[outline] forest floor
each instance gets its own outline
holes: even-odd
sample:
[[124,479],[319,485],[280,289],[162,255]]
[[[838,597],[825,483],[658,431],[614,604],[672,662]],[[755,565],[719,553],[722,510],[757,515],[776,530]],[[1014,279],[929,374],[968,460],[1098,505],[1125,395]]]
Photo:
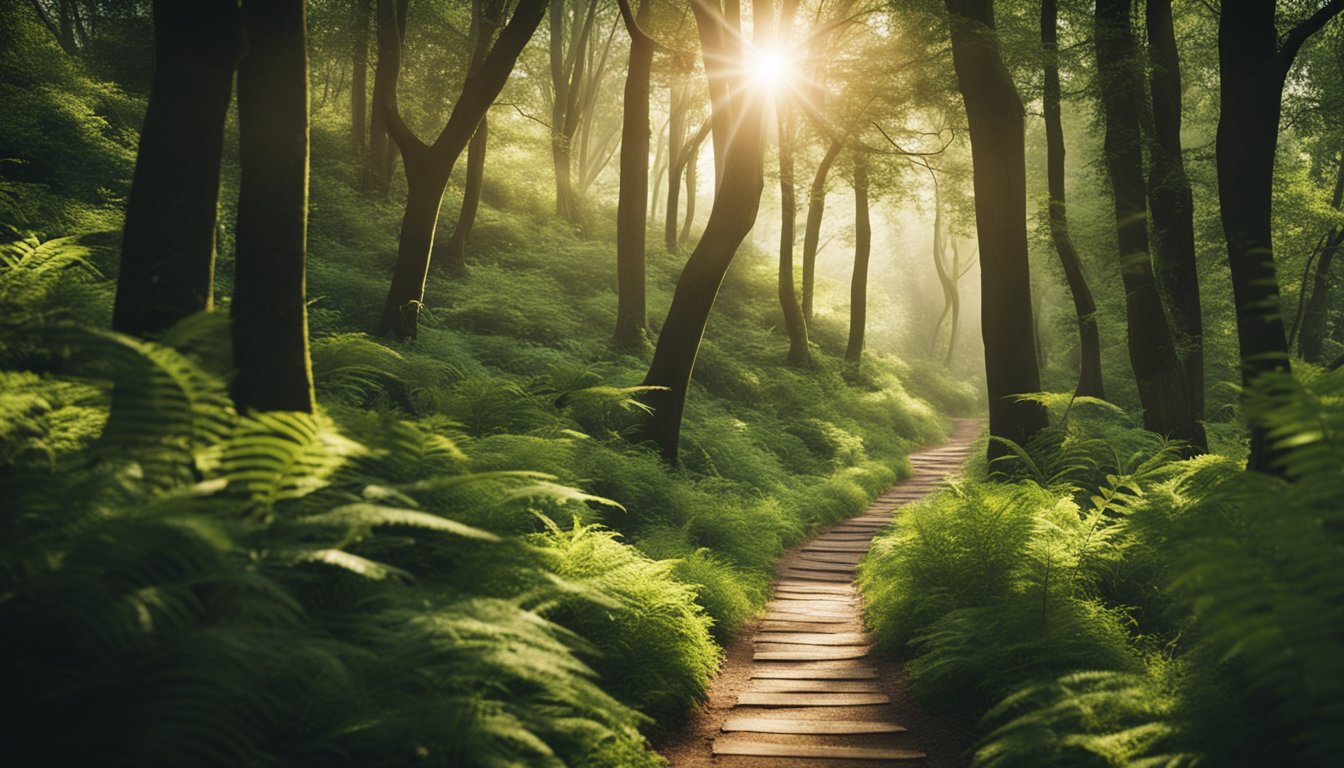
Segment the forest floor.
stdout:
[[873,536],[885,527],[900,506],[921,498],[961,467],[980,428],[979,420],[955,420],[950,442],[910,454],[914,474],[883,493],[862,514],[839,523],[785,553],[777,563],[773,594],[765,615],[748,623],[725,650],[725,664],[710,688],[706,703],[681,730],[671,733],[656,745],[674,768],[798,768],[821,765],[866,768],[909,761],[933,768],[966,766],[967,734],[952,721],[925,711],[909,695],[905,665],[873,652],[872,641],[863,625],[861,597],[854,583],[854,572]]

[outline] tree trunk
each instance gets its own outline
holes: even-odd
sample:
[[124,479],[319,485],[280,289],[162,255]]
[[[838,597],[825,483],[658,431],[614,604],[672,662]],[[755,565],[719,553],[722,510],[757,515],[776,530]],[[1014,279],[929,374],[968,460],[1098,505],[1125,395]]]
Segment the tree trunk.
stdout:
[[847,362],[858,365],[861,361],[864,344],[868,270],[871,247],[871,227],[868,194],[868,157],[861,149],[855,153],[854,170],[855,216],[855,256],[851,284],[850,321],[848,341],[845,356]]
[[1152,214],[1154,255],[1158,276],[1169,310],[1191,417],[1199,426],[1195,433],[1197,449],[1208,450],[1203,431],[1205,391],[1202,312],[1193,220],[1193,196],[1183,160],[1180,134],[1182,101],[1180,63],[1173,27],[1170,0],[1146,0],[1146,27],[1149,44],[1150,88],[1153,113],[1153,139],[1150,143],[1150,167],[1148,181],[1149,206]]
[[667,252],[676,253],[678,249],[677,229],[679,217],[679,198],[685,164],[686,142],[686,115],[688,108],[689,96],[684,86],[674,84],[671,88],[668,139],[668,170],[667,199],[664,220],[664,247]]
[[652,0],[641,0],[635,22],[630,31],[632,37],[624,95],[622,135],[620,153],[620,181],[617,217],[617,254],[618,304],[615,338],[616,346],[627,349],[642,349],[646,342],[646,277],[645,272],[650,131],[650,85],[653,50],[652,42],[635,26],[645,24],[650,16]]
[[843,147],[842,139],[837,138],[832,140],[816,170],[809,192],[809,204],[805,228],[802,261],[802,305],[805,321],[809,323],[813,320],[813,309],[815,286],[815,262],[818,250],[820,230],[825,206],[827,175]]
[[808,344],[808,330],[795,289],[793,259],[795,241],[796,197],[793,148],[793,135],[789,109],[786,104],[776,104],[779,124],[779,143],[778,152],[781,204],[781,226],[778,283],[778,294],[790,343],[787,361],[790,365],[801,367],[811,364]]
[[949,238],[953,255],[952,269],[950,271],[950,289],[949,293],[950,307],[950,326],[948,346],[943,362],[945,368],[951,366],[954,356],[959,331],[960,311],[960,300],[958,283],[961,273],[960,251],[957,239],[953,236]]
[[[990,435],[1023,445],[1046,425],[1046,414],[1041,404],[1018,399],[1041,389],[1032,333],[1031,290],[1027,245],[1026,184],[1023,106],[1002,57],[995,32],[992,0],[946,0],[950,21],[954,64],[967,115],[972,151],[976,220],[981,254],[983,337],[985,351]],[[1008,448],[991,440],[988,451],[991,459],[1008,454]]]
[[1065,187],[1065,160],[1066,154],[1061,117],[1061,90],[1057,57],[1057,0],[1043,0],[1041,15],[1041,35],[1045,52],[1043,106],[1047,148],[1047,170],[1049,194],[1049,220],[1052,239],[1072,297],[1079,331],[1080,364],[1076,395],[1104,399],[1105,395],[1101,363],[1101,350],[1095,303],[1084,274],[1081,261],[1072,242],[1068,226]]
[[392,147],[389,142],[387,115],[382,106],[394,99],[400,72],[401,50],[404,39],[407,14],[407,0],[376,0],[375,22],[378,59],[375,66],[369,141],[365,179],[365,191],[369,194],[385,198],[388,193],[391,179],[392,159]]
[[236,374],[230,389],[239,410],[312,412],[314,404],[305,297],[305,274],[309,148],[305,0],[245,0],[242,11],[247,47],[238,69],[238,102],[241,178],[237,217],[235,277],[231,308],[233,353]]
[[[1236,314],[1243,387],[1249,390],[1263,375],[1291,372],[1272,246],[1272,189],[1283,85],[1301,44],[1344,8],[1343,0],[1333,0],[1280,38],[1275,27],[1275,2],[1224,3],[1219,19],[1220,110],[1216,142],[1216,158],[1221,218],[1228,250]],[[1265,425],[1251,418],[1249,470],[1281,474],[1282,449],[1268,442]]]
[[354,40],[352,52],[351,107],[352,151],[359,174],[365,173],[366,163],[368,128],[367,118],[368,114],[367,81],[369,42],[369,25],[371,10],[371,0],[357,0],[354,10]]
[[241,28],[235,0],[206,0],[188,5],[170,0],[159,0],[153,4],[156,65],[125,220],[113,319],[114,329],[137,336],[156,335],[187,316],[212,306],[221,155],[234,70],[241,51]]
[[556,187],[556,215],[573,225],[579,222],[579,208],[573,181],[573,142],[581,116],[581,92],[587,64],[586,52],[597,9],[596,0],[590,0],[585,13],[580,13],[583,7],[573,1],[574,13],[570,26],[568,51],[565,50],[565,0],[553,0],[550,12],[550,53],[551,75],[554,97],[552,108],[552,156]]
[[698,167],[701,147],[706,131],[701,131],[690,145],[685,160],[686,196],[686,210],[679,237],[681,243],[689,242],[696,213],[696,206],[698,191]]
[[1105,125],[1105,158],[1113,193],[1121,276],[1125,288],[1130,358],[1144,415],[1144,427],[1163,436],[1183,440],[1198,448],[1205,444],[1203,430],[1189,406],[1185,381],[1152,267],[1149,250],[1139,113],[1141,107],[1140,68],[1131,19],[1131,0],[1097,0],[1095,24],[1096,53]]
[[[489,132],[488,113],[482,116],[468,147],[467,165],[461,206],[455,227],[442,251],[446,269],[452,274],[461,275],[466,273],[465,249],[479,206],[481,196]],[[495,33],[499,26],[504,9],[502,0],[476,0],[473,4],[473,25],[476,35],[476,41],[469,67],[469,73],[478,70],[488,52]]]
[[426,145],[414,136],[401,118],[393,95],[387,102],[376,105],[387,117],[389,131],[403,156],[407,182],[407,200],[393,277],[378,329],[382,335],[398,339],[415,338],[439,210],[453,167],[473,135],[482,118],[506,83],[521,52],[546,13],[547,0],[520,0],[513,15],[477,71],[468,74],[461,93],[445,126],[432,145]]
[[[723,171],[718,178],[718,188],[705,230],[681,274],[644,383],[653,388],[642,399],[653,409],[644,426],[643,436],[657,445],[666,461],[677,462],[680,427],[689,384],[698,350],[715,298],[736,251],[754,225],[763,189],[763,97],[752,88],[731,88],[743,61],[743,43],[720,10],[702,2],[691,5],[697,21],[710,90],[722,96],[712,100],[713,122],[736,126],[735,132],[713,130],[717,156],[723,158]],[[755,0],[756,18],[767,18],[770,10],[768,0]]]
[[[1330,286],[1329,275],[1333,260],[1344,243],[1344,231],[1332,226],[1312,273],[1309,299],[1304,310],[1298,351],[1304,360],[1319,364],[1324,363],[1323,352],[1328,313]],[[1344,154],[1342,152],[1332,199],[1332,206],[1338,211],[1344,201]]]
[[933,253],[935,270],[944,299],[944,305],[931,334],[929,346],[930,357],[936,353],[941,329],[951,310],[952,304],[952,295],[951,278],[946,262],[946,245],[943,233],[942,208],[941,192],[936,175],[930,167],[930,173],[933,183],[934,199]]

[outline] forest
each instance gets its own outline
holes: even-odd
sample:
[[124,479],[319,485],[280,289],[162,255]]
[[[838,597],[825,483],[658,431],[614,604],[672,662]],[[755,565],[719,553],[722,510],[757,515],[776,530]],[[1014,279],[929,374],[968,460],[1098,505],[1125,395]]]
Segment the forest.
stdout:
[[0,0],[0,766],[577,766],[599,768],[930,765],[986,768],[1329,766],[1344,752],[1344,263],[1344,43],[1343,0]]

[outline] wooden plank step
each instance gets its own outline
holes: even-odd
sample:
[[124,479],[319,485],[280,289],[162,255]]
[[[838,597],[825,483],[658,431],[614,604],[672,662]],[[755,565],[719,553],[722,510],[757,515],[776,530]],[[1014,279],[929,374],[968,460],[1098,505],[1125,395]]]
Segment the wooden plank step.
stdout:
[[881,760],[903,761],[920,760],[928,756],[924,753],[907,749],[829,746],[798,744],[787,744],[716,739],[712,747],[713,755],[783,758]]
[[737,706],[779,707],[870,706],[890,704],[890,697],[884,694],[862,693],[760,693],[744,692],[739,694]]
[[828,563],[816,561],[808,561],[800,558],[794,561],[791,567],[800,570],[832,573],[851,574],[855,571],[856,567],[852,564],[846,564]]
[[771,644],[759,644],[752,658],[757,661],[812,661],[854,659],[867,657],[869,650],[868,646],[845,646],[837,647]]
[[745,732],[775,734],[810,735],[852,735],[905,732],[906,728],[897,724],[878,721],[838,720],[813,720],[782,718],[754,717],[729,717],[720,728],[725,732]]
[[872,640],[866,633],[854,632],[821,633],[811,632],[791,633],[777,632],[761,632],[753,640],[758,643],[785,643],[827,646],[852,645],[860,645],[868,643]]
[[[762,632],[795,632],[818,633],[839,633],[846,630],[838,629],[842,624],[817,623],[808,621],[800,621],[767,619],[762,621],[759,628]],[[857,615],[853,621],[858,622]]]
[[834,614],[812,614],[784,611],[769,611],[764,615],[763,620],[768,621],[778,621],[801,622],[824,625],[829,624],[844,624],[857,622],[859,618],[857,613],[849,616]]
[[810,571],[791,568],[785,570],[782,574],[788,577],[806,580],[811,580],[835,583],[848,583],[852,580],[850,576],[846,574],[840,574]]
[[821,584],[810,582],[787,581],[781,580],[774,585],[776,590],[803,591],[822,593],[853,595],[857,592],[853,587]]
[[772,598],[777,601],[810,602],[824,603],[835,607],[850,606],[856,606],[861,603],[855,598],[837,595],[818,593],[776,592]]
[[829,552],[862,554],[867,552],[870,547],[871,539],[860,542],[834,542],[820,541],[808,544],[802,548],[802,552]]
[[849,603],[833,601],[812,599],[784,599],[778,598],[767,603],[767,610],[773,610],[803,613],[819,612],[823,613],[847,615],[856,611],[857,603]]
[[[853,663],[848,666],[837,666],[821,667],[803,663],[786,663],[782,664],[758,664],[752,669],[751,680],[872,680],[877,678],[877,670],[869,666]],[[826,662],[834,665],[838,662]]]
[[768,679],[752,681],[748,690],[752,692],[763,693],[882,693],[874,680],[823,680],[801,679]]

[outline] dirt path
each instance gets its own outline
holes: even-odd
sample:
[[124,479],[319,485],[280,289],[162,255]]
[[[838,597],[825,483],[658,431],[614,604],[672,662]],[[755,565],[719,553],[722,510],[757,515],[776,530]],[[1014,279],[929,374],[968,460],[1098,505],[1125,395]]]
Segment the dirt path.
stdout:
[[915,474],[878,497],[863,514],[840,523],[785,553],[777,563],[774,593],[765,615],[748,625],[727,648],[724,667],[712,685],[707,702],[683,730],[657,745],[674,768],[799,768],[810,766],[865,768],[911,762],[932,768],[966,766],[966,736],[949,721],[926,713],[908,696],[905,666],[871,652],[871,640],[862,623],[861,599],[853,581],[855,564],[861,560],[873,536],[888,525],[896,508],[923,496],[960,468],[981,425],[977,420],[957,420],[950,442],[910,455]]

